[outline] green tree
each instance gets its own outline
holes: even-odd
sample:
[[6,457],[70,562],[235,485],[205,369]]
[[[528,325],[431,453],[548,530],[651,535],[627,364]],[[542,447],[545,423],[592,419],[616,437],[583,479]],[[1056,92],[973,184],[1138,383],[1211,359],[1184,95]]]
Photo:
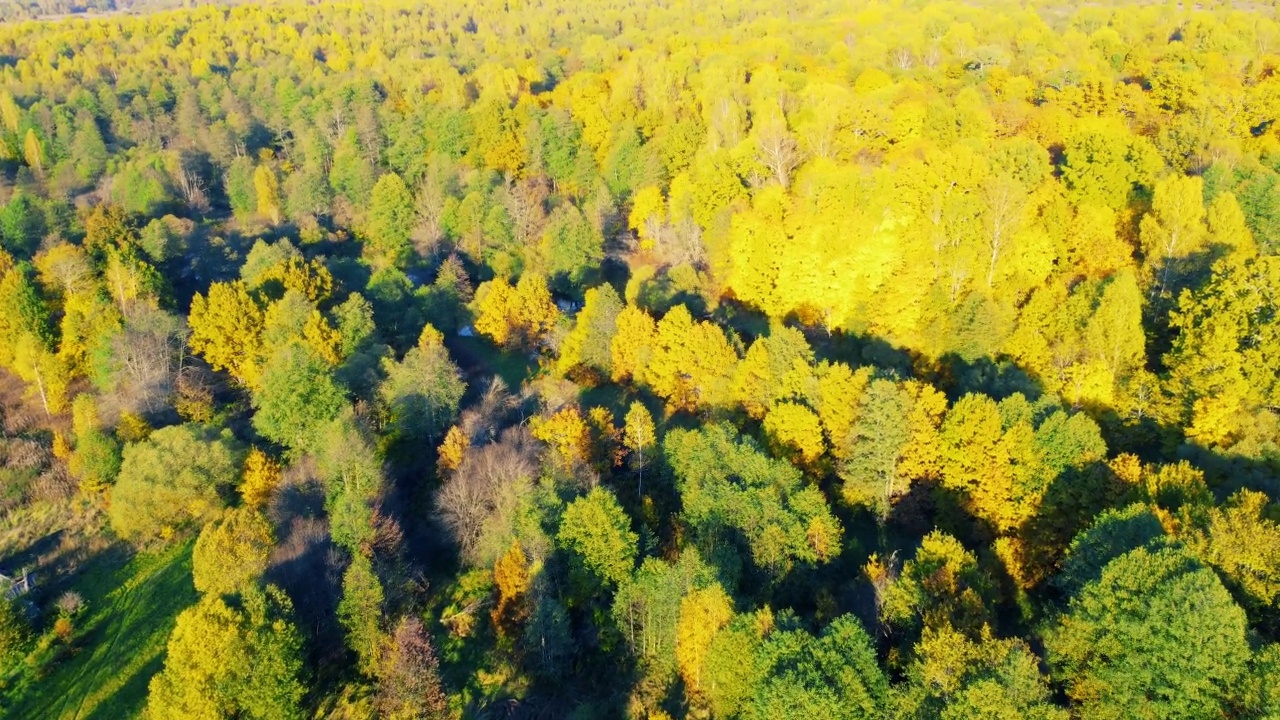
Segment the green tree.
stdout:
[[151,680],[145,715],[156,720],[214,720],[231,717],[251,718],[255,720],[291,720],[304,717],[301,704],[304,693],[303,639],[292,622],[292,604],[283,592],[271,585],[262,590],[251,586],[231,598],[213,593],[204,596],[196,605],[182,612],[170,637],[163,670]]
[[379,389],[379,394],[386,407],[390,430],[394,437],[415,447],[423,443],[433,445],[439,441],[456,416],[466,385],[457,366],[451,360],[440,333],[428,325],[423,331],[419,344],[408,351],[399,363],[384,358],[383,367],[386,378]]
[[818,488],[805,483],[800,471],[785,461],[771,459],[747,439],[741,438],[729,425],[713,425],[696,431],[677,429],[665,434],[663,452],[673,471],[684,510],[684,518],[707,549],[713,548],[718,538],[731,531],[742,532],[756,565],[779,577],[797,564],[812,566],[832,560],[839,551],[843,531]]
[[342,594],[337,610],[339,620],[346,632],[347,645],[357,654],[361,671],[371,675],[379,665],[385,641],[382,625],[384,598],[383,586],[373,568],[371,561],[363,555],[356,554],[343,575]]
[[414,200],[411,192],[399,175],[392,173],[386,173],[380,177],[373,187],[367,220],[368,248],[371,256],[391,265],[401,265],[408,257],[411,249],[409,241],[415,222]]
[[254,427],[267,438],[301,453],[316,449],[322,429],[336,417],[345,405],[345,393],[334,380],[329,365],[308,348],[299,344],[292,344],[277,351],[264,368],[260,389],[254,393],[252,400],[256,411],[253,418]]
[[554,286],[563,291],[575,291],[598,273],[600,264],[604,257],[603,238],[599,232],[575,206],[565,203],[553,211],[541,239],[541,251],[545,260],[547,273]]
[[850,720],[881,717],[889,698],[888,680],[878,665],[870,637],[855,617],[847,615],[834,619],[817,638],[802,630],[782,630],[770,634],[762,645],[756,662],[763,672],[764,679],[756,688],[742,715],[745,720],[761,720],[784,717],[827,718]]
[[567,507],[561,520],[556,540],[575,557],[580,566],[587,574],[615,587],[631,578],[638,549],[638,537],[630,528],[630,520],[610,490],[597,487],[585,496],[577,499]]
[[143,541],[167,537],[191,527],[198,527],[217,517],[224,505],[223,499],[234,487],[239,475],[241,454],[229,431],[218,433],[202,426],[188,425],[169,426],[155,431],[145,440],[127,445],[123,452],[120,474],[112,492],[108,515],[115,531],[126,539]]
[[605,284],[587,290],[583,307],[577,316],[574,327],[561,342],[558,366],[562,372],[570,372],[580,367],[598,374],[603,378],[609,378],[612,368],[611,345],[618,317],[623,308],[622,300],[611,285]]
[[1066,720],[1069,716],[1066,710],[1055,706],[1047,680],[1040,672],[1039,659],[1023,641],[998,639],[986,633],[976,642],[953,629],[927,630],[917,647],[918,658],[907,670],[907,683],[901,694],[897,717],[907,720],[920,719],[959,720],[980,717],[1002,720]]
[[1066,615],[1045,640],[1050,663],[1084,716],[1101,718],[1163,718],[1172,720],[1213,717],[1226,713],[1239,689],[1250,657],[1245,616],[1215,574],[1179,547],[1138,548],[1107,564],[1098,580],[1089,584],[1071,599]]
[[21,655],[27,643],[30,633],[29,624],[24,611],[18,602],[0,596],[0,661],[4,661],[7,668]]

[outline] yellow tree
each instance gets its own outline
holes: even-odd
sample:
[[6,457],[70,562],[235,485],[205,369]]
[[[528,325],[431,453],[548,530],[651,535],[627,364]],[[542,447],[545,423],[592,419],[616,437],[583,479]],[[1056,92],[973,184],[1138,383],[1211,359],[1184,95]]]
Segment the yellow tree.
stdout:
[[218,282],[211,284],[207,298],[198,293],[193,297],[189,319],[191,332],[189,343],[192,349],[203,356],[215,370],[225,370],[245,385],[255,387],[260,378],[262,356],[264,352],[262,337],[265,321],[265,312],[256,299],[250,294],[242,280],[228,283]]
[[591,447],[591,439],[588,426],[577,407],[570,404],[548,417],[535,417],[531,422],[531,430],[534,437],[548,444],[553,450],[559,464],[566,469],[573,468],[587,461]]
[[1154,279],[1153,296],[1163,296],[1168,289],[1168,284],[1176,279],[1173,274],[1175,261],[1188,256],[1202,248],[1207,236],[1205,225],[1205,209],[1203,203],[1203,182],[1201,178],[1174,174],[1156,183],[1152,201],[1152,210],[1141,221],[1140,238],[1149,271]]
[[459,426],[454,425],[447,432],[442,443],[437,450],[438,456],[437,462],[440,470],[450,472],[457,469],[461,464],[470,446],[470,439]]
[[702,691],[702,673],[709,651],[717,633],[728,624],[733,617],[732,601],[718,583],[706,588],[692,590],[681,602],[676,628],[676,642],[675,651],[678,669],[691,696],[697,697]]
[[631,464],[636,469],[638,481],[637,494],[642,495],[643,471],[646,465],[645,453],[651,449],[656,441],[656,431],[651,415],[645,406],[637,401],[632,403],[627,412],[623,434],[623,444],[631,453]]
[[495,629],[500,636],[511,630],[518,628],[528,615],[526,596],[531,587],[531,579],[527,557],[519,541],[514,541],[509,549],[496,561],[493,572],[494,581],[498,594],[497,602],[490,615]]
[[775,404],[765,417],[763,425],[765,432],[774,444],[796,457],[802,465],[812,465],[820,458],[825,450],[822,427],[817,415],[807,407],[801,404],[787,401]]
[[282,478],[282,467],[258,448],[252,448],[246,459],[239,491],[246,506],[258,508],[264,507],[270,500]]
[[266,569],[274,541],[274,533],[268,520],[256,507],[243,507],[228,511],[223,518],[205,526],[195,544],[192,559],[193,582],[198,591],[205,593],[229,594],[240,590],[259,577]]
[[616,321],[615,332],[610,342],[611,366],[612,379],[616,382],[623,382],[629,380],[644,382],[655,342],[657,325],[652,317],[645,311],[633,305],[628,305],[619,314]]
[[274,170],[267,164],[263,163],[256,168],[253,178],[258,213],[274,224],[279,224],[282,218],[279,180]]

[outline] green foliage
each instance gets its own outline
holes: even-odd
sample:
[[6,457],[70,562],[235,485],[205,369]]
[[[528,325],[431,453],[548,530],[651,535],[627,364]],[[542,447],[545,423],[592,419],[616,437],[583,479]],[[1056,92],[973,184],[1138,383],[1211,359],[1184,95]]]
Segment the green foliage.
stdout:
[[214,593],[204,596],[198,604],[180,614],[170,640],[163,671],[152,680],[146,715],[156,719],[245,717],[266,720],[287,720],[303,717],[300,704],[304,693],[301,637],[291,620],[292,604],[286,595],[272,585],[262,589],[250,587],[230,599]]
[[0,210],[0,247],[14,255],[28,258],[33,255],[45,232],[45,223],[43,214],[36,200],[26,193],[16,193]]
[[568,550],[585,571],[599,580],[616,587],[630,579],[635,563],[638,537],[630,528],[630,520],[611,492],[603,488],[597,488],[567,506],[561,519],[557,539],[561,546]]
[[584,286],[597,275],[604,256],[603,247],[603,238],[598,230],[592,226],[579,210],[571,204],[563,204],[551,214],[541,240],[541,251],[545,259],[547,273],[556,287],[563,290]]
[[301,345],[295,344],[286,346],[275,353],[264,368],[260,390],[253,395],[253,403],[257,411],[254,415],[254,426],[262,435],[295,451],[302,452],[315,449],[325,425],[336,417],[345,405],[345,393],[334,380],[329,366],[309,349]]
[[26,646],[30,636],[30,630],[29,623],[24,610],[18,601],[0,598],[0,660],[7,666],[18,661]]
[[802,630],[779,630],[769,635],[762,644],[755,660],[764,677],[745,707],[741,717],[752,720],[783,717],[816,717],[850,719],[880,717],[888,698],[888,681],[877,663],[871,639],[856,618],[847,615],[834,619],[817,638]]
[[1046,641],[1051,666],[1066,685],[1068,693],[1091,718],[1130,717],[1134,711],[1151,718],[1202,718],[1225,712],[1238,691],[1250,657],[1244,614],[1214,573],[1177,546],[1135,549],[1106,565],[1098,580],[1088,585],[1072,598],[1067,612]]
[[611,343],[615,330],[617,318],[623,307],[622,301],[612,286],[606,284],[586,290],[583,306],[577,317],[574,328],[565,338],[560,347],[559,366],[563,371],[570,371],[579,366],[595,371],[603,377],[611,375]]
[[378,666],[384,640],[382,625],[384,594],[383,587],[368,558],[362,555],[355,555],[343,575],[342,596],[337,609],[338,618],[344,628],[348,647],[357,654],[361,671],[371,675]]
[[242,454],[229,431],[217,432],[199,425],[178,425],[157,430],[144,441],[129,444],[124,449],[119,477],[112,491],[109,515],[112,526],[119,535],[127,539],[145,541],[170,537],[179,532],[202,525],[218,516],[224,504],[224,499],[238,478]]
[[1164,535],[1164,530],[1156,516],[1144,505],[1136,504],[1120,510],[1106,510],[1095,518],[1091,527],[1078,535],[1072,542],[1055,583],[1069,595],[1075,595],[1086,586],[1099,580],[1105,567],[1113,560],[1135,549],[1152,545]]
[[414,203],[412,195],[400,176],[394,173],[387,173],[380,177],[372,190],[368,219],[369,250],[374,256],[392,264],[401,264],[407,257],[410,249],[409,240],[414,220]]
[[419,345],[410,349],[399,363],[384,359],[383,368],[386,378],[378,392],[385,405],[393,439],[415,446],[437,444],[456,416],[466,385],[440,339],[428,335],[436,331],[428,326]]
[[1046,678],[1040,673],[1038,657],[1022,641],[998,639],[985,635],[976,642],[955,631],[945,629],[926,632],[919,645],[919,659],[907,670],[908,683],[898,699],[899,706],[896,718],[939,718],[943,720],[961,720],[965,718],[986,717],[1002,720],[1066,720],[1068,713],[1052,704],[1052,695]]
[[733,529],[744,535],[752,558],[758,566],[779,576],[796,564],[815,565],[830,560],[839,549],[843,531],[818,489],[805,483],[799,471],[785,462],[770,459],[749,440],[740,438],[730,426],[715,425],[696,431],[674,429],[664,437],[663,452],[676,477],[686,520],[709,548]]

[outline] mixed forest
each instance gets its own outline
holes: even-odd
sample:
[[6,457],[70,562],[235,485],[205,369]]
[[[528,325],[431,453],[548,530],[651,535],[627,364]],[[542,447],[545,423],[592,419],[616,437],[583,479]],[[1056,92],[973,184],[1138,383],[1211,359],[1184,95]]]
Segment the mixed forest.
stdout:
[[161,720],[441,718],[1187,720],[1280,718],[1280,25],[1269,3],[1030,2],[546,0],[280,1],[33,20],[20,18],[114,3],[16,3],[0,26],[0,717]]

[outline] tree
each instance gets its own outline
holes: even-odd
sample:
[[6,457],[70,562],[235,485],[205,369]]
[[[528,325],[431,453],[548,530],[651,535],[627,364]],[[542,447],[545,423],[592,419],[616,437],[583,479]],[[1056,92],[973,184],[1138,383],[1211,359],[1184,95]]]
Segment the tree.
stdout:
[[27,619],[23,610],[17,602],[6,597],[0,597],[0,660],[4,660],[7,664],[15,661],[21,654],[26,645],[30,632]]
[[256,209],[258,214],[266,218],[273,224],[279,224],[282,219],[282,214],[279,181],[275,172],[268,164],[264,163],[258,166],[254,172],[253,179],[254,190],[256,199]]
[[586,290],[583,307],[577,316],[574,327],[560,344],[558,366],[561,372],[570,372],[580,367],[595,373],[604,378],[610,377],[612,368],[611,347],[618,317],[623,309],[622,301],[612,286],[606,284]]
[[428,324],[423,330],[418,345],[407,352],[400,363],[384,358],[383,367],[386,378],[378,390],[385,407],[389,426],[396,440],[414,444],[423,442],[435,444],[454,420],[467,385],[443,344],[443,336]]
[[647,409],[642,403],[635,401],[630,406],[624,421],[623,444],[631,454],[631,463],[637,473],[637,495],[643,495],[643,472],[649,461],[645,460],[645,453],[653,448],[657,439],[653,420]]
[[242,383],[252,388],[260,381],[262,356],[265,350],[261,340],[266,317],[263,309],[242,280],[230,283],[214,283],[210,286],[207,298],[198,293],[193,297],[189,319],[191,331],[189,342],[192,349],[203,356],[215,370],[226,370]]
[[559,315],[557,307],[552,301],[545,279],[536,274],[525,273],[514,288],[505,280],[500,278],[484,283],[477,289],[476,304],[478,315],[475,324],[476,330],[490,337],[497,344],[507,346],[535,346],[541,343],[549,333]]
[[305,689],[303,684],[302,639],[292,621],[292,604],[284,593],[272,585],[262,590],[251,586],[232,598],[213,593],[205,595],[196,605],[181,612],[169,640],[164,669],[151,680],[146,712],[148,717],[160,720],[214,720],[227,717],[244,717],[259,720],[290,720],[304,717],[301,704]]
[[1174,174],[1156,183],[1152,203],[1152,212],[1143,217],[1140,236],[1143,250],[1151,273],[1156,278],[1152,288],[1153,297],[1163,296],[1180,274],[1174,266],[1176,261],[1192,254],[1201,249],[1207,237],[1203,199],[1203,181],[1198,177],[1190,177]]
[[847,720],[881,717],[890,696],[887,678],[878,665],[870,637],[855,617],[846,615],[834,619],[817,638],[802,630],[776,631],[768,636],[760,648],[756,662],[764,676],[741,715],[750,720],[785,717],[837,718]]
[[367,675],[373,674],[379,666],[385,646],[385,639],[382,627],[384,596],[383,587],[369,559],[361,554],[356,554],[343,575],[342,594],[337,610],[339,620],[346,632],[346,644],[356,653],[361,671]]
[[718,583],[705,588],[692,590],[681,602],[676,629],[675,656],[678,668],[690,695],[697,698],[702,691],[702,674],[709,650],[717,632],[721,630],[733,617],[732,601]]
[[546,266],[547,274],[561,290],[570,291],[575,290],[597,273],[604,257],[603,244],[604,240],[600,233],[574,205],[566,203],[553,212],[541,237],[541,250]]
[[[976,557],[955,538],[940,531],[934,531],[924,538],[915,556],[904,564],[898,578],[883,588],[878,599],[881,620],[915,638],[926,629],[959,631],[973,637],[980,636],[989,619],[983,598],[989,589],[978,566]],[[882,562],[874,556],[867,566],[867,573],[878,586],[884,578]]]
[[381,717],[391,720],[444,720],[448,718],[445,694],[441,684],[438,661],[434,645],[428,632],[419,619],[411,616],[403,616],[389,638],[387,647],[383,652],[383,661],[379,667],[376,702]]
[[628,305],[619,312],[615,325],[616,329],[610,344],[611,374],[613,381],[619,382],[629,379],[641,381],[644,377],[652,355],[656,332],[656,324],[651,316],[643,310],[633,305]]
[[571,470],[588,461],[591,449],[591,438],[588,426],[577,406],[569,405],[546,417],[539,416],[532,419],[530,427],[532,436],[546,443],[552,448],[557,465],[566,470]]
[[741,533],[757,566],[779,577],[797,564],[812,566],[830,561],[839,551],[843,530],[817,487],[806,485],[800,472],[789,463],[769,458],[747,439],[742,438],[728,425],[711,425],[697,431],[673,429],[664,436],[663,449],[667,462],[673,470],[684,511],[684,518],[699,539],[710,547],[725,533],[732,530]]
[[1270,499],[1264,493],[1242,489],[1230,497],[1224,505],[1210,509],[1207,526],[1203,531],[1190,533],[1189,544],[1206,564],[1218,570],[1228,587],[1233,590],[1253,619],[1262,618],[1270,628],[1277,622],[1277,607],[1280,603],[1280,525],[1265,515]]
[[892,380],[876,379],[869,384],[856,407],[856,420],[850,429],[839,471],[843,484],[841,489],[844,499],[851,504],[862,505],[875,509],[882,520],[887,517],[897,497],[909,490],[909,482],[900,482],[900,460],[911,437],[908,396]]
[[1236,605],[1214,573],[1177,546],[1151,549],[1138,548],[1107,564],[1098,580],[1084,587],[1071,601],[1067,613],[1046,640],[1050,664],[1066,684],[1067,694],[1078,704],[1081,712],[1091,717],[1114,717],[1187,718],[1202,718],[1225,713],[1242,678],[1250,656],[1244,612]]
[[218,433],[198,425],[177,425],[156,430],[144,441],[129,444],[124,449],[119,478],[113,489],[108,513],[113,529],[125,539],[145,541],[169,537],[188,528],[201,526],[218,516],[224,504],[222,497],[233,487],[241,466],[241,456],[229,431]]
[[261,384],[252,399],[256,411],[253,418],[254,427],[264,436],[297,452],[304,452],[316,449],[322,429],[338,415],[346,403],[344,390],[334,381],[329,365],[308,348],[295,344],[279,349],[267,363],[262,373]]
[[566,508],[557,535],[557,542],[573,555],[582,569],[599,580],[616,587],[629,579],[634,568],[639,538],[630,528],[630,520],[618,503],[613,493],[598,486],[585,496],[577,499]]
[[792,402],[780,402],[775,404],[765,417],[763,427],[770,440],[786,454],[792,454],[801,465],[812,465],[821,457],[825,450],[825,445],[822,429],[817,415],[804,405]]
[[898,718],[938,718],[942,720],[961,720],[965,718],[986,717],[1002,720],[1066,720],[1068,713],[1053,704],[1051,691],[1039,668],[1039,659],[1023,641],[993,638],[988,631],[976,642],[955,630],[945,629],[926,630],[917,648],[918,659],[907,670],[908,683],[901,699],[902,706]]
[[245,506],[253,508],[262,508],[266,506],[279,485],[282,477],[282,467],[258,448],[253,448],[249,452],[245,462],[239,490]]
[[501,636],[510,628],[517,628],[527,619],[529,611],[529,600],[527,596],[531,588],[531,580],[527,558],[522,547],[518,541],[513,541],[510,547],[494,564],[493,577],[498,595],[497,602],[490,615],[496,630]]
[[414,198],[404,182],[397,173],[386,173],[380,177],[373,187],[367,221],[370,254],[381,262],[398,266],[407,259],[410,249],[409,241],[414,225]]
[[193,582],[199,592],[225,595],[235,593],[259,578],[266,569],[270,553],[274,543],[274,533],[270,523],[256,508],[246,507],[230,510],[222,519],[206,525],[197,539],[193,554]]

